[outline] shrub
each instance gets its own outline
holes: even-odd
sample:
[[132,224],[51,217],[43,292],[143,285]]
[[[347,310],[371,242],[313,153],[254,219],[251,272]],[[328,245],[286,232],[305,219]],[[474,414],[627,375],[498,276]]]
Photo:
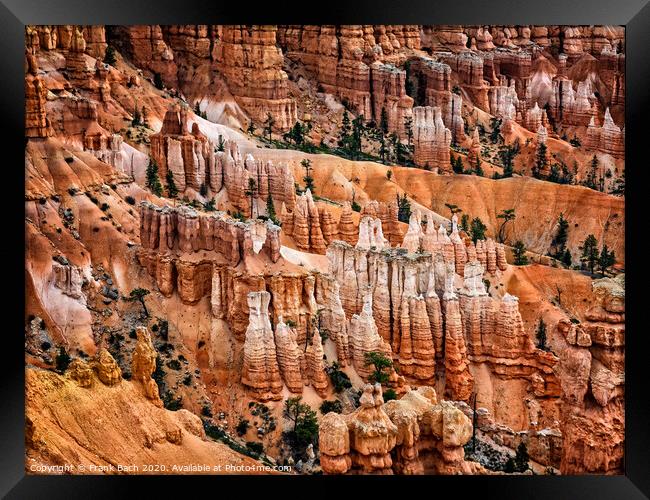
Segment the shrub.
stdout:
[[187,373],[183,380],[183,384],[187,386],[190,386],[192,383],[192,378],[191,374]]
[[179,361],[174,359],[167,362],[167,365],[169,368],[177,371],[181,369],[181,365]]
[[322,415],[332,412],[341,414],[343,409],[342,404],[339,400],[334,400],[332,401],[324,401],[319,408]]
[[131,205],[135,205],[136,201],[132,196],[127,196],[125,199],[126,202]]
[[103,63],[113,66],[114,66],[116,62],[115,49],[111,45],[107,46]]
[[165,87],[164,86],[161,75],[160,73],[156,72],[154,75],[154,80],[153,78],[154,85],[157,89],[161,90]]
[[51,344],[48,342],[46,341],[41,344],[41,349],[44,351],[49,351],[51,347]]
[[397,399],[397,395],[394,389],[390,388],[384,391],[383,392],[383,398],[385,402],[392,400],[396,400]]
[[209,418],[213,416],[212,412],[209,405],[205,404],[202,408],[201,414],[204,416]]
[[246,447],[251,451],[256,454],[260,455],[264,452],[263,445],[263,444],[259,442],[247,441],[246,443]]
[[246,434],[247,431],[250,425],[249,421],[246,419],[240,419],[236,427],[236,431],[237,433],[240,437]]
[[351,388],[352,384],[347,374],[340,370],[340,366],[337,362],[333,362],[333,364],[327,367],[326,371],[333,385],[335,393],[339,393],[346,389]]
[[378,383],[382,384],[388,382],[388,374],[385,370],[392,367],[392,360],[382,353],[380,352],[369,352],[365,354],[365,365],[368,366],[372,365],[375,369],[369,378],[372,383]]
[[67,369],[72,360],[63,346],[61,346],[55,360],[56,368],[60,373],[64,373]]
[[293,429],[285,434],[288,441],[294,445],[300,451],[305,448],[310,444],[314,444],[318,438],[318,423],[316,413],[308,405],[301,402],[302,398],[300,396],[287,399],[283,410],[283,416],[287,419],[293,422]]
[[165,408],[171,411],[176,411],[182,408],[182,397],[174,398],[172,391],[167,391],[163,398],[163,404]]
[[520,239],[513,245],[514,265],[528,265],[528,258],[526,255],[526,249],[524,244]]

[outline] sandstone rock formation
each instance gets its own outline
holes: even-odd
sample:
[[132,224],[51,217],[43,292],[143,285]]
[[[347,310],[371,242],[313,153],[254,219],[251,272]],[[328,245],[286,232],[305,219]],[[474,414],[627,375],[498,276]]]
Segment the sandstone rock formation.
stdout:
[[[310,190],[308,188],[304,193],[297,198],[293,212],[283,214],[283,225],[292,230],[286,233],[292,236],[298,248],[304,251],[321,254],[325,253],[326,245],[321,224],[321,220],[320,213],[314,201]],[[328,221],[326,226],[331,235],[331,223]]]
[[366,384],[360,399],[360,407],[350,414],[344,415],[330,413],[325,416],[319,431],[319,447],[321,451],[321,466],[326,473],[347,473],[351,468],[363,473],[386,474],[392,474],[392,462],[390,451],[395,447],[397,435],[397,427],[390,419],[382,408],[383,400],[381,386]]
[[[186,206],[174,208],[168,207],[159,208],[145,201],[140,208],[140,238],[142,247],[146,252],[169,255],[177,255],[205,250],[212,251],[234,267],[246,256],[264,254],[274,263],[280,259],[279,227],[268,221],[264,222],[258,220],[245,223],[238,222],[219,211],[216,215],[201,214]],[[157,275],[158,283],[166,288],[161,280]]]
[[275,329],[275,345],[278,364],[282,379],[290,392],[298,394],[302,393],[303,387],[303,377],[301,371],[301,352],[297,344],[295,331],[284,323],[280,317]]
[[25,125],[25,137],[46,137],[51,135],[50,125],[47,119],[45,106],[47,89],[38,73],[38,65],[35,54],[35,49],[29,49],[29,40],[38,36],[34,29],[27,28],[26,41],[27,50],[25,56],[26,60],[25,91],[25,106],[26,110]]
[[605,112],[603,125],[599,129],[595,123],[595,119],[592,115],[587,131],[587,139],[585,143],[586,148],[609,154],[616,158],[624,158],[625,134],[625,130],[622,131],[613,121],[608,107]]
[[414,147],[413,159],[416,164],[423,167],[442,172],[449,172],[451,168],[450,165],[450,155],[451,133],[449,129],[445,127],[439,106],[435,108],[427,106],[425,107],[417,107],[413,109]]
[[244,356],[241,381],[243,385],[247,387],[253,397],[262,401],[281,399],[282,382],[279,369],[272,329],[268,314],[268,308],[271,296],[268,292],[263,291],[248,293],[249,323],[244,344]]
[[145,397],[154,401],[160,405],[163,405],[159,398],[159,392],[157,383],[151,377],[156,368],[156,363],[157,353],[152,343],[149,332],[146,327],[136,327],[137,342],[132,359],[132,380],[139,382],[143,387]]
[[469,369],[469,365],[458,298],[453,292],[446,292],[443,298],[443,312],[445,320],[445,343],[444,347],[445,377],[445,391],[452,400],[468,401],[472,393],[474,381]]
[[307,364],[308,378],[311,385],[314,389],[321,397],[325,398],[328,394],[329,380],[327,373],[325,371],[326,364],[324,360],[324,354],[321,336],[320,332],[316,328],[312,333],[311,342],[307,347],[305,354]]
[[282,50],[276,46],[276,27],[256,25],[252,26],[236,25],[223,26],[220,41],[215,46],[215,59],[219,65],[220,70],[227,82],[230,90],[240,105],[259,123],[263,123],[270,113],[278,130],[287,131],[297,120],[296,102],[288,96],[287,87],[288,78],[282,67],[283,61]]
[[586,321],[578,325],[566,321],[558,323],[558,329],[570,344],[560,356],[560,377],[562,388],[562,418],[561,427],[564,438],[560,469],[563,474],[592,473],[609,474],[619,473],[622,469],[624,453],[624,412],[623,407],[624,389],[625,301],[624,274],[615,279],[606,278],[593,282],[594,305],[586,312]]
[[115,360],[110,353],[105,348],[100,349],[96,359],[93,363],[93,367],[96,372],[99,379],[103,384],[110,386],[117,384],[122,380],[122,373],[120,368]]

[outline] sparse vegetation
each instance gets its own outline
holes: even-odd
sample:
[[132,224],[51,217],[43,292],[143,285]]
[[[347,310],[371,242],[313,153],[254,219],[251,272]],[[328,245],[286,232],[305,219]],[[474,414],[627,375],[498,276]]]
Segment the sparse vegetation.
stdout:
[[316,445],[318,436],[318,423],[316,413],[308,404],[302,403],[302,398],[301,396],[286,399],[283,411],[283,417],[292,423],[292,429],[283,434],[285,441],[300,454],[304,453],[304,449],[310,444]]
[[546,346],[547,341],[546,326],[545,322],[540,318],[537,328],[536,333],[537,347],[542,350],[547,350],[547,344]]
[[342,413],[343,408],[341,402],[338,400],[329,401],[325,400],[321,405],[319,409],[320,409],[321,414],[325,415],[326,414],[332,412],[338,413]]
[[57,355],[55,359],[56,370],[60,373],[64,373],[67,369],[72,360],[65,348],[61,346]]
[[519,266],[528,264],[528,258],[526,254],[526,249],[524,244],[521,240],[517,240],[513,246],[514,264]]
[[325,370],[328,375],[336,393],[340,393],[344,390],[352,387],[352,385],[348,375],[341,371],[340,366],[337,362],[333,362],[332,365],[328,366]]
[[478,240],[486,240],[486,234],[487,228],[479,217],[475,217],[470,224],[470,237],[475,244]]
[[149,312],[146,306],[144,298],[151,293],[149,290],[142,288],[137,288],[130,291],[129,297],[122,297],[123,301],[128,301],[130,302],[137,301],[141,304],[145,317],[149,318]]
[[158,173],[158,166],[154,160],[150,157],[149,163],[146,170],[146,187],[150,189],[152,193],[158,196],[161,196],[163,190]]
[[374,383],[384,384],[388,382],[389,370],[393,365],[392,360],[384,354],[380,352],[367,352],[365,356],[364,362],[366,366],[373,366],[374,370],[370,375],[369,380]]

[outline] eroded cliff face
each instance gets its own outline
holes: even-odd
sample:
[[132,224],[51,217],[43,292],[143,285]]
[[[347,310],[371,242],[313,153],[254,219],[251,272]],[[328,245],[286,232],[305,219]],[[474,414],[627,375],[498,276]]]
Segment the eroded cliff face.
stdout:
[[[608,190],[624,172],[624,43],[620,28],[493,26],[174,26],[43,26],[26,28],[26,360],[28,364],[28,461],[53,464],[79,455],[98,465],[132,455],[143,461],[249,461],[206,437],[204,428],[235,442],[258,441],[272,461],[287,458],[282,409],[287,397],[299,396],[314,409],[335,398],[343,413],[318,414],[319,440],[299,457],[305,471],[317,470],[316,455],[325,473],[473,474],[490,472],[464,456],[475,418],[479,441],[507,454],[525,442],[536,473],[547,466],[565,473],[621,473],[624,447],[624,276],[593,280],[540,254],[530,266],[514,266],[512,245],[519,239],[534,253],[548,254],[560,212],[572,222],[565,247],[575,260],[588,233],[615,250],[617,265],[624,265],[624,198],[548,180],[575,160],[574,181],[584,182],[595,157]],[[384,139],[400,142],[407,156],[402,167],[396,156],[380,161],[371,148],[365,161],[353,161],[338,147],[342,109],[386,128]],[[117,429],[112,421],[97,430],[88,423],[107,412],[141,425]],[[515,149],[514,176],[502,180],[504,147]],[[371,355],[387,359],[382,385],[365,385],[378,377]],[[53,372],[61,348],[73,357],[63,376]],[[305,143],[279,135],[298,123],[305,127]],[[475,216],[485,223],[485,234],[476,237],[467,225]],[[518,216],[502,230],[501,211],[515,207]],[[537,158],[544,160],[535,179],[526,178]],[[453,205],[470,219],[444,216]],[[549,342],[535,335],[543,318]],[[240,432],[242,420],[254,418],[252,429]],[[360,140],[362,149],[372,141],[370,128]],[[156,180],[161,182],[161,195],[151,193]],[[274,121],[261,136],[253,131]],[[146,446],[130,451],[132,441]]]
[[622,466],[624,439],[624,404],[625,286],[623,276],[615,279],[606,278],[592,282],[594,303],[585,314],[585,322],[577,324],[564,320],[558,323],[557,327],[569,346],[560,356],[562,399],[562,423],[565,439],[562,450],[561,471],[566,474],[587,473],[607,474],[620,470]]

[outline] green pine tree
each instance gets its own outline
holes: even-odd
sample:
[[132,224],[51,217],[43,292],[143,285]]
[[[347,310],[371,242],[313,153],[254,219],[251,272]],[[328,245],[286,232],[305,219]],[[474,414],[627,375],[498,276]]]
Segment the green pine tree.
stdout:
[[520,239],[513,245],[514,264],[519,266],[528,264],[528,258],[526,255],[526,249],[524,244]]
[[103,62],[108,65],[115,66],[116,60],[116,52],[113,46],[109,45],[108,45],[106,49],[104,60]]
[[593,274],[595,266],[599,259],[598,244],[596,239],[594,235],[590,234],[585,240],[580,248],[582,252],[581,257],[581,261],[588,266],[589,270]]
[[539,349],[546,350],[547,335],[546,332],[546,325],[542,318],[540,319],[538,325],[536,333],[537,345]]
[[146,170],[146,186],[156,195],[161,197],[163,189],[158,174],[158,167],[155,161],[151,157]]
[[169,169],[166,175],[167,191],[167,193],[168,197],[172,198],[176,198],[177,194],[178,196],[179,191],[175,183],[172,171],[170,170]]
[[470,235],[473,242],[475,243],[479,240],[486,240],[486,234],[487,228],[479,217],[475,217],[470,224]]

